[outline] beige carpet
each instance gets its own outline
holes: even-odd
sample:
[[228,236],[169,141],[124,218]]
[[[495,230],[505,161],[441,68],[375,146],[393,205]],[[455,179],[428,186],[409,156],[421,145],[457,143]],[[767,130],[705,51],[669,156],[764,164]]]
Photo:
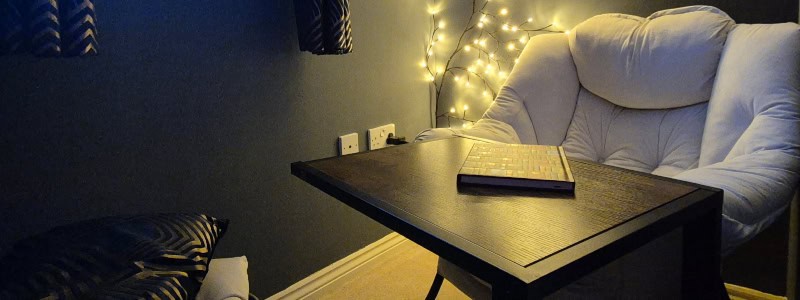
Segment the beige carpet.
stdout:
[[[437,256],[411,241],[406,240],[390,250],[375,258],[310,295],[307,299],[422,299],[426,296],[436,272]],[[439,295],[438,299],[470,299],[451,284],[445,280]]]

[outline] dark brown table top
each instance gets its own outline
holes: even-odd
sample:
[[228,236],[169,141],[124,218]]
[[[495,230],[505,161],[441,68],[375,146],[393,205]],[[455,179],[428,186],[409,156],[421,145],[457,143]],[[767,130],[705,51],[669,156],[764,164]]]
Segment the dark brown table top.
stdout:
[[[717,191],[696,185],[651,175],[578,160],[569,160],[576,182],[575,194],[529,190],[520,190],[486,187],[458,187],[456,183],[457,174],[473,143],[479,142],[461,137],[429,142],[417,143],[339,157],[292,164],[292,173],[406,236],[421,233],[419,240],[409,237],[424,246],[444,251],[455,250],[477,260],[490,263],[492,271],[496,268],[528,283],[570,262],[571,258],[553,257],[560,253],[571,252],[567,257],[580,257],[611,242],[614,238],[598,237],[613,230],[616,237],[643,228],[647,222],[655,222],[672,212],[697,202]],[[648,218],[639,218],[679,198],[686,200]],[[623,225],[635,219],[646,219],[644,223]],[[587,241],[592,241],[591,246],[576,247]]]

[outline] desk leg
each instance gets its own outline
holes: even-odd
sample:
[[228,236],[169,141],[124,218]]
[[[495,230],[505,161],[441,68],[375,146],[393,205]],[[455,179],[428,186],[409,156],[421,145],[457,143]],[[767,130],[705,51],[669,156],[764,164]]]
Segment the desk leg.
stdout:
[[684,299],[715,299],[722,298],[724,293],[719,290],[722,285],[720,271],[721,266],[720,247],[721,209],[713,209],[691,222],[684,225],[683,234],[683,270],[682,295]]
[[425,299],[428,300],[435,300],[443,283],[444,277],[437,272],[431,287]]

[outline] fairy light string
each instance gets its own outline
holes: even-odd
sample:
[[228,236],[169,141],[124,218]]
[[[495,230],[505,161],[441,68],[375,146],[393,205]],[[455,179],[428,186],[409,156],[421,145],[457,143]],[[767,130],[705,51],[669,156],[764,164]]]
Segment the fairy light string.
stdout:
[[[473,0],[471,13],[453,48],[445,49],[438,47],[446,37],[442,31],[449,23],[436,15],[440,13],[437,5],[430,9],[432,27],[423,59],[419,64],[425,71],[426,80],[432,84],[435,92],[431,105],[436,110],[434,124],[439,118],[446,117],[449,128],[451,119],[459,119],[465,127],[471,126],[476,121],[466,118],[469,105],[465,104],[461,107],[461,115],[454,105],[447,112],[439,113],[439,105],[444,87],[451,83],[461,88],[468,90],[472,88],[474,80],[483,90],[480,94],[485,98],[496,99],[498,87],[506,79],[522,50],[533,35],[545,32],[562,32],[551,29],[553,24],[532,28],[533,18],[528,18],[520,23],[512,23],[509,19],[514,13],[506,7],[492,8],[489,4],[492,0]],[[436,63],[435,57],[442,53],[447,59],[443,66]]]

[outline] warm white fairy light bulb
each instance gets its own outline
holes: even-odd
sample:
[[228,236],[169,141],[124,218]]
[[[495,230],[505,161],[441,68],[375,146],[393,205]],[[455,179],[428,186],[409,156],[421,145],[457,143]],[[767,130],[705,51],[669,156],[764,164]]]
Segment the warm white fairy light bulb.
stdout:
[[428,5],[427,10],[428,13],[432,15],[435,15],[439,13],[441,9],[441,4],[437,4],[439,5]]
[[568,30],[564,31],[565,34],[569,35],[570,34],[570,30]]
[[[436,88],[436,101],[440,101],[439,92],[449,79],[445,77],[451,76],[455,88],[460,88],[465,95],[474,95],[474,99],[452,99],[459,107],[452,106],[447,114],[436,113],[437,121],[439,117],[446,116],[450,125],[450,119],[461,119],[462,127],[472,127],[474,122],[467,119],[466,113],[474,100],[482,105],[491,103],[495,96],[494,86],[506,80],[513,65],[519,62],[519,53],[531,39],[531,32],[544,31],[565,32],[564,28],[546,30],[549,26],[538,29],[530,29],[527,24],[533,22],[533,17],[528,17],[526,22],[518,22],[511,20],[515,12],[501,4],[492,8],[481,7],[473,3],[473,20],[464,30],[461,36],[448,37],[448,41],[458,39],[458,46],[454,49],[448,49],[445,58],[448,67],[438,63],[438,55],[444,53],[449,43],[445,41],[444,28],[455,24],[450,24],[440,17],[441,6],[427,7],[435,20],[428,39],[427,55],[418,63],[423,70],[424,78]],[[435,61],[431,61],[433,54],[437,56]],[[478,80],[472,88],[473,78]],[[458,112],[457,108],[463,108],[463,112]],[[461,58],[457,53],[463,51],[468,53],[461,53]],[[459,124],[454,122],[453,128]],[[491,0],[484,0],[485,4]],[[471,53],[474,47],[475,53]]]

